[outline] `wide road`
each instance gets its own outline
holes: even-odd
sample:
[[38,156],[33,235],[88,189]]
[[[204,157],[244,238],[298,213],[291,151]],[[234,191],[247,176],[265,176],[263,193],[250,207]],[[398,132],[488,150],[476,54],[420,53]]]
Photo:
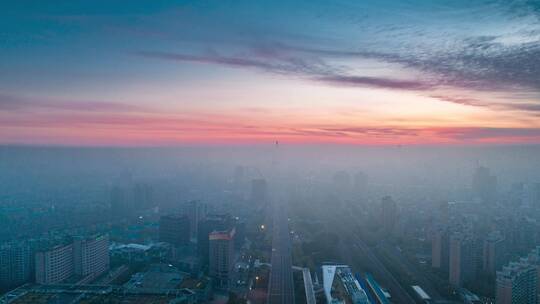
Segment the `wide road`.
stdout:
[[271,262],[272,266],[270,276],[268,292],[268,304],[294,304],[294,292],[290,235],[288,224],[288,219],[285,207],[275,204],[273,214],[273,222],[272,251]]
[[342,240],[339,245],[346,248],[341,248],[341,255],[354,268],[362,268],[361,265],[355,265],[353,256],[358,255],[362,256],[367,259],[362,262],[373,267],[372,274],[381,286],[387,288],[392,296],[391,301],[392,303],[407,304],[416,302],[406,291],[407,286],[402,286],[394,276],[380,260],[370,247],[366,245],[360,237],[349,227],[354,227],[354,217],[350,216],[348,217],[341,217],[341,225],[335,225],[340,231],[340,233]]
[[435,283],[438,278],[428,278],[429,272],[425,272],[409,261],[396,246],[393,246],[384,241],[383,241],[378,245],[387,255],[392,257],[394,262],[398,264],[402,268],[404,272],[408,273],[416,282],[415,283],[421,286],[424,291],[431,297],[433,302],[446,300],[439,292],[438,292],[434,283]]

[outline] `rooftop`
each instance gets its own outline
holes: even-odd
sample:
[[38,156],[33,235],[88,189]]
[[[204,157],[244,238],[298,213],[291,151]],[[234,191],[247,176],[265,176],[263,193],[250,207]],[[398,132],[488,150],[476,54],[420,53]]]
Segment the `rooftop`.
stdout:
[[233,228],[234,229],[223,231],[214,231],[209,234],[209,240],[232,240],[234,237],[235,233],[235,229]]
[[179,271],[171,265],[163,264],[157,264],[149,267],[147,271],[134,274],[130,280],[123,286],[130,290],[164,290],[181,289],[182,280],[188,275]]
[[370,303],[367,295],[353,275],[349,266],[343,265],[322,265],[323,277],[323,287],[325,294],[328,303],[343,303],[366,304]]
[[187,289],[167,290],[166,292],[162,290],[147,291],[135,290],[130,290],[124,287],[115,287],[108,285],[81,285],[67,284],[45,285],[28,284],[11,291],[0,298],[0,303],[21,304],[77,304],[100,303],[120,303],[125,304],[152,303],[157,304],[184,303],[186,304],[195,303],[195,295],[192,291]]

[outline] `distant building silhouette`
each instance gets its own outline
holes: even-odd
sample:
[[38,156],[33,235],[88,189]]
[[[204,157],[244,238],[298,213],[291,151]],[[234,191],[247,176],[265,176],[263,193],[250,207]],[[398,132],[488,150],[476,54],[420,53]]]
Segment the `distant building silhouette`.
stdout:
[[499,231],[494,231],[487,236],[483,243],[483,262],[482,269],[484,273],[490,276],[495,276],[497,270],[501,269],[505,261],[506,251],[505,240]]
[[197,200],[189,201],[185,206],[184,214],[189,218],[190,226],[190,238],[197,238],[198,225],[201,220],[204,220],[207,214],[207,205]]
[[116,186],[111,189],[110,196],[110,206],[112,215],[117,216],[121,216],[131,212],[131,209],[129,205],[129,199],[128,194],[125,189],[121,187]]
[[143,183],[138,183],[136,184],[130,184],[119,186],[118,185],[111,188],[110,195],[110,208],[112,215],[118,217],[134,215],[138,211],[148,209],[154,206],[153,195],[153,189],[150,185]]
[[185,215],[164,215],[160,217],[159,224],[159,241],[169,243],[176,246],[183,245],[189,243],[190,239],[190,222],[189,218]]
[[392,234],[397,223],[398,217],[398,211],[396,202],[390,196],[386,196],[382,198],[381,205],[381,220],[383,232],[386,234]]
[[473,237],[466,233],[453,233],[450,238],[449,265],[449,280],[450,284],[459,287],[474,280],[476,277],[479,259],[478,247]]
[[363,172],[358,172],[354,175],[353,179],[353,183],[354,191],[357,193],[362,193],[366,191],[368,187],[368,176]]
[[256,205],[263,205],[267,203],[268,198],[268,194],[267,183],[265,179],[253,179],[252,182],[251,186],[251,190],[250,201]]
[[432,267],[440,270],[448,274],[449,268],[449,249],[450,245],[449,241],[449,234],[446,228],[435,228],[432,234]]
[[472,187],[475,196],[481,199],[485,203],[492,203],[496,199],[497,183],[497,177],[491,174],[489,169],[485,167],[480,166],[476,168],[473,176]]
[[540,209],[540,183],[531,183],[527,185],[526,190],[526,196],[525,198],[528,206],[538,209]]
[[139,210],[142,210],[150,208],[154,206],[153,195],[153,189],[150,185],[143,183],[136,183],[133,188],[133,193],[134,207]]
[[334,190],[341,196],[349,193],[351,189],[351,178],[348,172],[344,171],[339,171],[334,174],[332,179]]

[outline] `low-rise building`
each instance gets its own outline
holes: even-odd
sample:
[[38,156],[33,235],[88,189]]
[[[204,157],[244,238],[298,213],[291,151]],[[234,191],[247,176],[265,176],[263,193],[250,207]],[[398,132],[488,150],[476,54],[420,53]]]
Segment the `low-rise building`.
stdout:
[[366,293],[352,273],[350,267],[345,265],[322,265],[323,281],[323,287],[327,303],[330,304],[341,303],[364,304],[371,304]]

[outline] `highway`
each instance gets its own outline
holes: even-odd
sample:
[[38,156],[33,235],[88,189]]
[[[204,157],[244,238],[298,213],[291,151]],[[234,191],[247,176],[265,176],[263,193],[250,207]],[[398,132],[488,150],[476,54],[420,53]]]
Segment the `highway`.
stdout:
[[276,204],[273,212],[272,249],[271,262],[272,266],[270,276],[268,292],[268,304],[294,304],[294,291],[292,267],[291,246],[290,236],[287,213],[285,208]]
[[344,218],[341,218],[341,225],[336,226],[341,229],[340,235],[345,238],[340,241],[340,246],[345,247],[341,249],[341,254],[348,263],[355,268],[362,268],[361,265],[356,265],[353,261],[352,257],[356,255],[364,256],[367,260],[363,262],[374,267],[373,268],[372,274],[381,286],[388,289],[392,297],[391,302],[401,304],[416,303],[416,301],[409,295],[405,289],[406,287],[402,286],[393,275],[379,259],[370,247],[366,245],[360,237],[352,230],[348,227],[354,227],[353,223],[355,219],[349,216],[350,222]]
[[352,235],[356,240],[357,248],[361,249],[366,255],[369,259],[372,264],[376,266],[377,270],[374,274],[375,278],[380,278],[381,282],[383,282],[390,292],[392,296],[391,302],[396,303],[415,303],[415,301],[406,291],[400,284],[394,276],[386,267],[377,257],[368,246],[364,244],[362,240],[356,235]]
[[418,265],[413,265],[402,253],[402,252],[395,247],[383,241],[379,244],[379,248],[383,250],[390,256],[392,256],[394,261],[399,264],[403,271],[408,273],[429,295],[433,301],[440,301],[445,300],[437,290],[434,284],[438,278],[432,278],[428,277],[429,272],[424,272],[418,268]]

